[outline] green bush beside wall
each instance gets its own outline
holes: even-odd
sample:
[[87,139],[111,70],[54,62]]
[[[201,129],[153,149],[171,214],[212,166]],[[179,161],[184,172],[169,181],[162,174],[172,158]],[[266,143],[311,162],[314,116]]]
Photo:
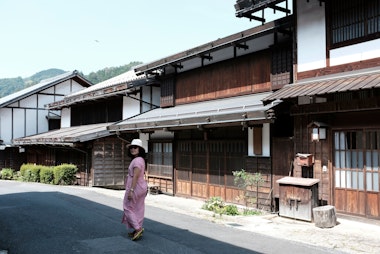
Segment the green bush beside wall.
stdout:
[[54,169],[54,184],[67,185],[73,185],[76,179],[75,175],[78,170],[76,166],[72,164],[62,164],[58,166],[55,166]]
[[41,183],[51,184],[54,183],[54,167],[42,166],[40,172],[40,179]]
[[76,174],[78,170],[77,166],[72,164],[62,164],[57,166],[51,167],[39,165],[31,164],[23,164],[20,168],[20,178],[22,181],[46,183],[60,185],[71,185],[75,183],[76,178]]
[[12,180],[14,177],[14,170],[10,168],[3,168],[0,172],[0,179],[7,180]]

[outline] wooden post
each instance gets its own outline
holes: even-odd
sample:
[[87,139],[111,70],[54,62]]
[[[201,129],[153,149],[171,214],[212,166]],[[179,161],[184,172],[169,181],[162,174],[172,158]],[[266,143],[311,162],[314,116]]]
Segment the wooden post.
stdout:
[[330,205],[325,205],[327,206],[322,206],[313,208],[313,217],[315,225],[316,226],[322,228],[329,228],[333,227],[337,224],[337,220],[336,216],[335,207]]

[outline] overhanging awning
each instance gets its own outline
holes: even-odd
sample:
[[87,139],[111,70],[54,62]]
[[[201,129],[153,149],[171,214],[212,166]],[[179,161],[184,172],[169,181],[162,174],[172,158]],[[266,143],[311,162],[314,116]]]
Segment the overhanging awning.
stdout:
[[27,137],[19,138],[13,140],[13,144],[18,145],[53,145],[68,146],[72,146],[76,143],[84,142],[112,135],[106,128],[113,123],[103,123],[101,124],[97,124],[87,125],[72,127],[63,128]]
[[341,92],[361,90],[375,88],[380,88],[380,68],[373,68],[357,71],[347,72],[304,80],[296,83],[287,85],[267,97],[263,99],[264,104],[270,103],[272,101],[277,100],[281,100],[300,97],[303,96],[313,96]]
[[254,122],[264,123],[273,121],[272,115],[267,112],[274,104],[264,106],[262,102],[263,98],[268,96],[271,93],[261,93],[251,95],[239,96],[222,99],[185,104],[169,108],[158,108],[131,118],[122,121],[109,126],[108,129],[111,131],[129,131],[162,129],[199,128],[205,128],[217,125],[226,124],[248,124]]

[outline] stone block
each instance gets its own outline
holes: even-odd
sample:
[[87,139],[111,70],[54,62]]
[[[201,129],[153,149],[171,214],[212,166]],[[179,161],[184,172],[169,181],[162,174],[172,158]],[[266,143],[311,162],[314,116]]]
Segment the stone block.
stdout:
[[334,206],[328,205],[324,206],[322,206],[313,208],[313,217],[315,225],[316,226],[322,228],[329,228],[333,227],[337,225],[336,211]]

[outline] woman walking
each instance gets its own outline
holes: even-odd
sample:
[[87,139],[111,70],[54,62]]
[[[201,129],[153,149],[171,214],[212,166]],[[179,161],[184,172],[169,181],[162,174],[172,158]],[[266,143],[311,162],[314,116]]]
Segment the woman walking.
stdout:
[[130,145],[128,145],[128,154],[132,159],[128,169],[128,175],[126,180],[125,189],[125,193],[123,203],[124,215],[123,213],[122,223],[126,224],[127,229],[133,229],[133,231],[128,234],[131,238],[134,241],[140,238],[144,230],[143,225],[145,206],[145,198],[147,194],[147,184],[144,178],[145,170],[146,166],[145,157],[146,153],[144,148],[140,139],[133,139]]

